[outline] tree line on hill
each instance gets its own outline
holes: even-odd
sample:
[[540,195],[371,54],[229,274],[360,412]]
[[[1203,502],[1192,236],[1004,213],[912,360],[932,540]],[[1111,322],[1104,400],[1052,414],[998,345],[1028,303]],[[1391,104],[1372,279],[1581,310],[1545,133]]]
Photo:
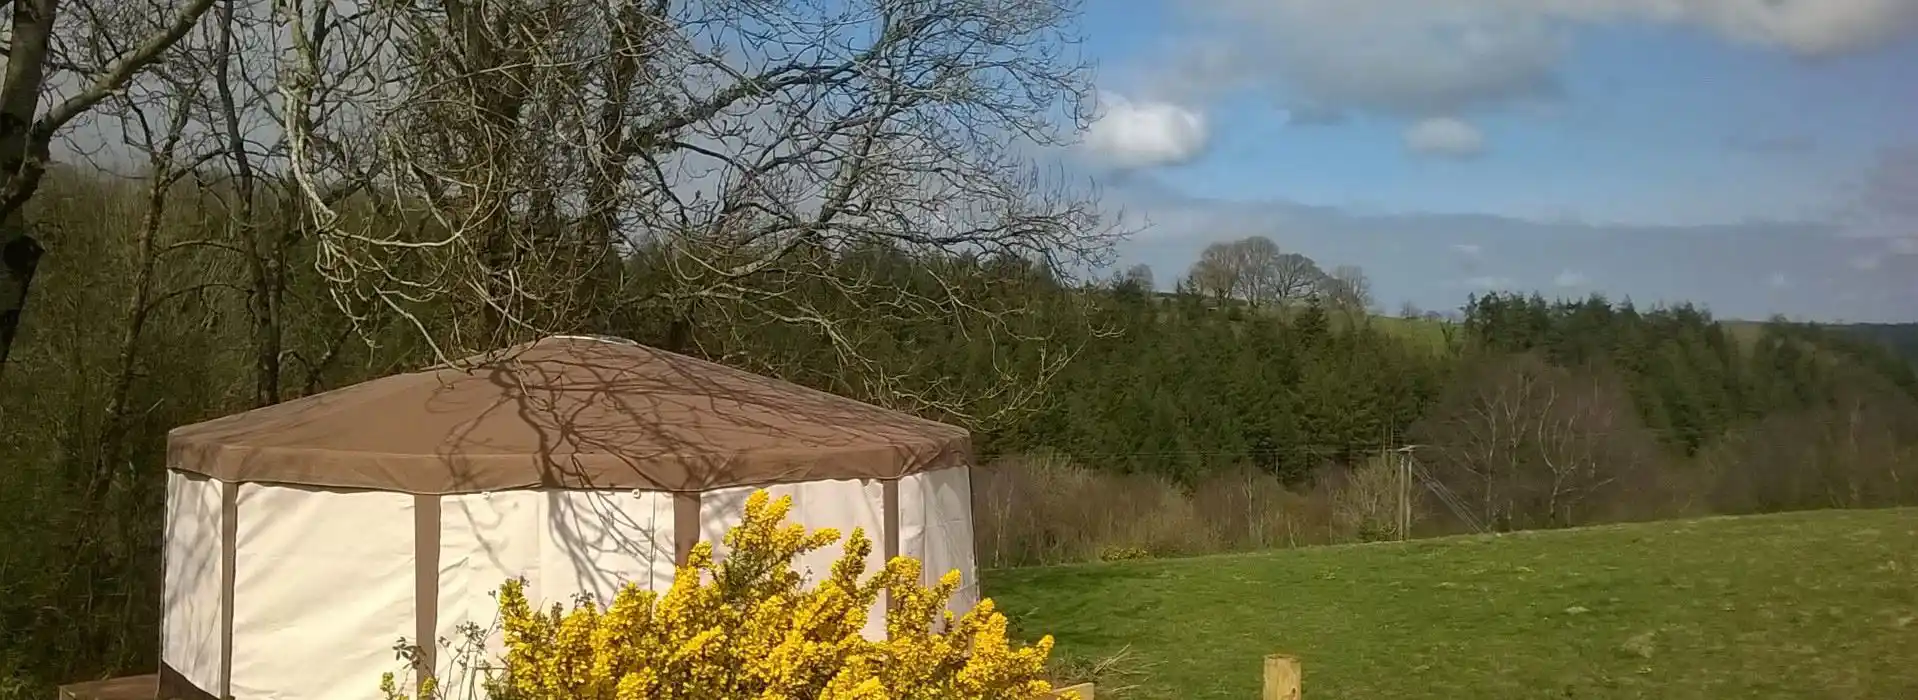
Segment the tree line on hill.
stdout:
[[1856,337],[1891,349],[1896,354],[1911,362],[1918,362],[1918,323],[1851,323],[1849,324],[1835,324],[1835,327]]
[[[1878,344],[1814,325],[1773,322],[1740,339],[1694,305],[1642,309],[1596,296],[1574,301],[1495,293],[1470,299],[1458,324],[1409,323],[1307,305],[1282,314],[1211,305],[1195,292],[1156,302],[1121,283],[1100,311],[1125,334],[1096,338],[1054,386],[1055,401],[1021,424],[989,433],[985,445],[1008,454],[1050,449],[1111,469],[1154,472],[1185,483],[1204,478],[1206,471],[1248,464],[1297,484],[1329,468],[1353,466],[1382,447],[1409,446],[1456,490],[1479,493],[1477,517],[1514,526],[1585,522],[1577,503],[1595,504],[1607,490],[1622,498],[1653,479],[1681,475],[1697,478],[1701,463],[1767,456],[1753,441],[1788,433],[1809,441],[1788,452],[1812,450],[1814,435],[1878,450],[1842,458],[1888,468],[1910,458],[1918,429],[1910,420],[1918,390],[1910,362]],[[1787,494],[1767,491],[1735,509],[1887,503],[1913,494],[1896,488],[1898,472],[1880,471],[1886,482],[1831,484]],[[1808,471],[1843,466],[1806,462]],[[1833,504],[1830,488],[1848,495]],[[1775,476],[1751,474],[1752,485]],[[1806,460],[1841,459],[1826,453]]]
[[1786,322],[1723,324],[1689,303],[1646,309],[1597,297],[1549,301],[1537,295],[1498,293],[1472,297],[1456,314],[1456,323],[1354,314],[1310,302],[1280,309],[1217,303],[1187,286],[1169,296],[1145,293],[1132,273],[1108,284],[1101,320],[1126,332],[1096,337],[1054,384],[1054,400],[1022,423],[986,432],[982,445],[1007,459],[1006,468],[984,470],[974,484],[982,558],[1006,565],[1721,514],[1918,504],[1918,388],[1911,359],[1848,328]]

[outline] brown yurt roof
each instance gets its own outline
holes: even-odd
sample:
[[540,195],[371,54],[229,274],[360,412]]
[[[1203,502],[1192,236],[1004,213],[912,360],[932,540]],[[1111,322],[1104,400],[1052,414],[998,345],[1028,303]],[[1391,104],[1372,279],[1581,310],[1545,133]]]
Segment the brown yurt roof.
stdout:
[[169,435],[169,466],[219,479],[419,493],[463,493],[546,487],[694,491],[733,486],[854,478],[894,478],[915,472],[962,464],[971,457],[968,431],[725,366],[618,340],[557,335],[477,359],[465,369],[446,368],[396,375],[173,430]]

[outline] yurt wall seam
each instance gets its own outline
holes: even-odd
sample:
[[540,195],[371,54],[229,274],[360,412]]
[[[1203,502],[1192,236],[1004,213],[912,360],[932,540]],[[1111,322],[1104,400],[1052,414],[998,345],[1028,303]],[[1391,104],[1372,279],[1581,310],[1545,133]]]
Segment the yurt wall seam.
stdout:
[[675,567],[685,567],[692,550],[699,540],[701,517],[701,494],[697,492],[675,492],[673,496],[674,516]]
[[[899,555],[901,549],[899,479],[888,479],[882,481],[883,562],[882,567],[888,564]],[[896,606],[897,600],[890,592],[885,592],[886,607],[889,611]]]
[[220,615],[220,636],[222,640],[219,681],[221,685],[219,698],[231,698],[232,677],[233,673],[235,601],[237,566],[238,484],[232,481],[221,480],[220,485],[221,500],[220,563],[221,588]]
[[415,631],[418,654],[416,661],[419,676],[417,680],[423,686],[427,678],[436,673],[438,615],[439,603],[442,509],[441,496],[423,494],[415,496],[414,518],[415,522]]

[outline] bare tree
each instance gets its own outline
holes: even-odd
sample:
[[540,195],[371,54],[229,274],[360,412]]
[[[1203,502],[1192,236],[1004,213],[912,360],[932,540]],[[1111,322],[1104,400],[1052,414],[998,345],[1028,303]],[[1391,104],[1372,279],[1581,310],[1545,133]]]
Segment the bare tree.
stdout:
[[1123,282],[1134,285],[1148,294],[1156,290],[1153,271],[1149,265],[1143,264],[1136,264],[1126,269],[1121,278]]
[[[338,89],[361,78],[364,48],[379,37],[366,35],[365,13],[325,14],[284,29],[275,22],[275,0],[214,0],[210,18],[186,31],[148,71],[131,77],[120,91],[139,103],[96,112],[94,123],[105,128],[118,121],[122,130],[136,129],[135,119],[181,124],[174,176],[190,177],[201,202],[224,212],[187,240],[170,241],[155,254],[157,258],[179,262],[190,256],[205,269],[197,294],[236,295],[238,313],[248,331],[253,390],[250,404],[257,406],[279,402],[289,361],[304,366],[308,388],[337,358],[351,326],[333,323],[331,304],[303,315],[309,322],[289,323],[289,307],[314,303],[287,292],[301,269],[302,244],[312,240],[310,218],[304,215],[305,198],[288,175],[288,144],[275,102],[279,91],[276,58],[295,42],[306,42],[333,68],[312,87],[316,108],[308,117],[316,123],[351,122],[353,96]],[[315,160],[339,170],[351,167],[341,159],[353,149],[323,142]],[[358,177],[320,194],[325,201],[336,203],[365,185]],[[128,140],[134,155],[153,167],[159,162],[150,145]]]
[[1188,273],[1189,282],[1200,293],[1221,301],[1236,297],[1241,294],[1245,271],[1238,252],[1239,241],[1211,243],[1202,251],[1199,260],[1192,265]]
[[[280,207],[263,207],[262,194],[271,179],[260,177],[259,168],[281,154],[277,143],[258,148],[248,136],[248,116],[258,114],[268,93],[252,87],[261,76],[248,74],[264,62],[260,54],[272,44],[250,41],[266,23],[253,13],[262,3],[219,0],[214,37],[204,54],[217,100],[205,113],[208,129],[220,135],[221,152],[228,167],[222,193],[228,213],[223,239],[237,242],[237,252],[243,258],[248,284],[246,302],[253,355],[254,405],[267,405],[279,401],[283,339],[280,321],[284,298],[287,248],[299,227],[284,217]],[[264,222],[262,214],[270,211],[278,221]],[[282,203],[294,205],[298,201],[286,196]],[[284,233],[272,235],[276,227]]]
[[1736,429],[1703,451],[1699,460],[1714,483],[1710,508],[1713,512],[1742,513],[1796,509],[1878,507],[1918,503],[1918,452],[1912,449],[1910,440],[1918,434],[1918,400],[1873,378],[1846,370],[1838,370],[1830,401],[1771,414],[1751,425]]
[[1238,277],[1239,287],[1234,293],[1254,306],[1283,300],[1278,291],[1279,266],[1282,254],[1276,243],[1263,236],[1253,236],[1235,242],[1232,247],[1235,264],[1241,272]]
[[1330,274],[1320,279],[1318,292],[1327,303],[1334,307],[1351,312],[1363,312],[1371,306],[1374,300],[1369,279],[1362,269],[1354,265],[1339,265]]
[[1189,272],[1189,280],[1199,290],[1218,299],[1239,298],[1252,305],[1291,303],[1307,300],[1324,276],[1315,262],[1301,254],[1285,252],[1268,237],[1253,236],[1242,239],[1208,245]]
[[1311,258],[1298,253],[1282,253],[1272,259],[1267,294],[1271,300],[1277,303],[1297,303],[1309,300],[1320,287],[1325,274]]
[[107,494],[126,448],[126,438],[132,429],[129,405],[141,356],[142,338],[158,305],[178,296],[180,292],[156,292],[156,270],[166,249],[161,246],[161,230],[169,210],[170,194],[209,157],[192,158],[187,134],[192,102],[199,98],[193,64],[182,64],[155,68],[158,85],[130,84],[100,109],[120,122],[124,143],[147,161],[143,213],[129,236],[132,276],[122,307],[123,322],[106,403],[106,417],[93,467],[82,493],[82,509],[90,513]]
[[[411,320],[442,357],[541,334],[587,328],[610,309],[670,319],[666,345],[724,356],[735,333],[766,326],[797,327],[824,339],[870,398],[964,412],[962,397],[935,396],[903,386],[907,371],[877,361],[854,326],[880,319],[952,318],[970,332],[1040,341],[1009,320],[1026,312],[1022,303],[964,293],[958,280],[882,293],[872,280],[847,275],[843,260],[877,245],[917,258],[963,256],[1025,259],[1055,279],[1104,262],[1119,235],[1088,194],[1035,172],[1027,153],[1074,140],[1084,124],[1088,73],[1070,54],[1077,0],[1009,4],[992,0],[868,0],[839,4],[649,2],[464,2],[382,5],[365,21],[392,29],[391,47],[368,61],[375,85],[360,103],[378,125],[373,175],[347,174],[312,161],[312,145],[338,135],[305,117],[316,109],[308,84],[330,68],[311,46],[296,44],[284,83],[291,158],[318,231],[319,263],[350,314],[379,305]],[[401,216],[366,223],[317,196],[335,181],[363,176]],[[460,308],[450,329],[432,328],[420,313],[434,303]],[[329,12],[311,0],[288,0],[288,22]],[[1070,353],[1054,350],[1040,366],[1054,368]]]
[[1438,408],[1412,428],[1415,440],[1427,446],[1426,459],[1439,479],[1476,506],[1475,519],[1505,529],[1586,524],[1623,506],[1622,493],[1645,484],[1634,482],[1650,471],[1659,446],[1640,421],[1618,377],[1593,367],[1577,372],[1550,365],[1533,355],[1481,359],[1440,402]]
[[[115,93],[187,33],[211,6],[214,0],[186,0],[177,10],[155,14],[151,8],[129,4],[97,7],[85,0],[13,0],[8,36],[4,84],[0,84],[0,372],[4,367],[28,301],[32,280],[45,249],[21,217],[21,209],[36,193],[50,160],[49,143],[71,122]],[[51,105],[43,113],[40,101],[51,94]]]
[[[209,188],[227,212],[219,240],[239,258],[245,281],[245,295],[254,380],[253,405],[268,405],[283,399],[289,359],[304,369],[303,390],[313,391],[356,327],[349,320],[337,326],[289,323],[290,304],[313,303],[288,292],[298,271],[292,268],[315,237],[306,194],[292,175],[291,134],[276,103],[285,87],[275,59],[297,47],[329,69],[318,75],[298,75],[292,80],[307,96],[309,110],[298,112],[304,133],[324,129],[331,138],[306,142],[307,166],[345,175],[311,194],[320,203],[333,207],[370,187],[364,167],[368,148],[350,145],[367,138],[366,113],[353,107],[371,88],[365,68],[385,32],[370,21],[372,9],[334,5],[283,27],[275,20],[273,0],[220,0],[214,21],[192,56],[204,65],[206,92],[214,96],[196,116],[203,128],[215,134],[220,167]],[[331,319],[334,309],[313,308],[302,317]]]

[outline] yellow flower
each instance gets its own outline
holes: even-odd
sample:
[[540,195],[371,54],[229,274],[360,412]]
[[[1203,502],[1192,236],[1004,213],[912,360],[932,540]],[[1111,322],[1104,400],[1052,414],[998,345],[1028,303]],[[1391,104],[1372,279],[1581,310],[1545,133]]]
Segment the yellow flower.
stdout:
[[[526,599],[523,580],[507,580],[497,595],[506,651],[501,668],[488,673],[496,700],[667,700],[722,697],[767,700],[858,700],[907,699],[1022,700],[1048,697],[1052,689],[1042,676],[1052,639],[1021,647],[1007,639],[1007,621],[988,598],[964,615],[954,616],[945,607],[962,582],[958,571],[949,571],[932,587],[920,585],[921,563],[908,557],[896,557],[870,576],[864,576],[873,544],[859,528],[850,531],[828,576],[808,589],[793,566],[798,557],[839,542],[839,532],[784,523],[793,501],[757,491],[748,498],[743,521],[723,536],[730,553],[723,562],[715,562],[711,542],[698,542],[666,591],[657,594],[629,584],[604,609],[590,599],[540,612]],[[873,641],[862,637],[869,611],[882,596],[890,600],[885,619],[888,639]],[[388,700],[405,700],[389,673],[380,686]],[[421,685],[421,700],[437,700],[441,689],[430,682]]]

